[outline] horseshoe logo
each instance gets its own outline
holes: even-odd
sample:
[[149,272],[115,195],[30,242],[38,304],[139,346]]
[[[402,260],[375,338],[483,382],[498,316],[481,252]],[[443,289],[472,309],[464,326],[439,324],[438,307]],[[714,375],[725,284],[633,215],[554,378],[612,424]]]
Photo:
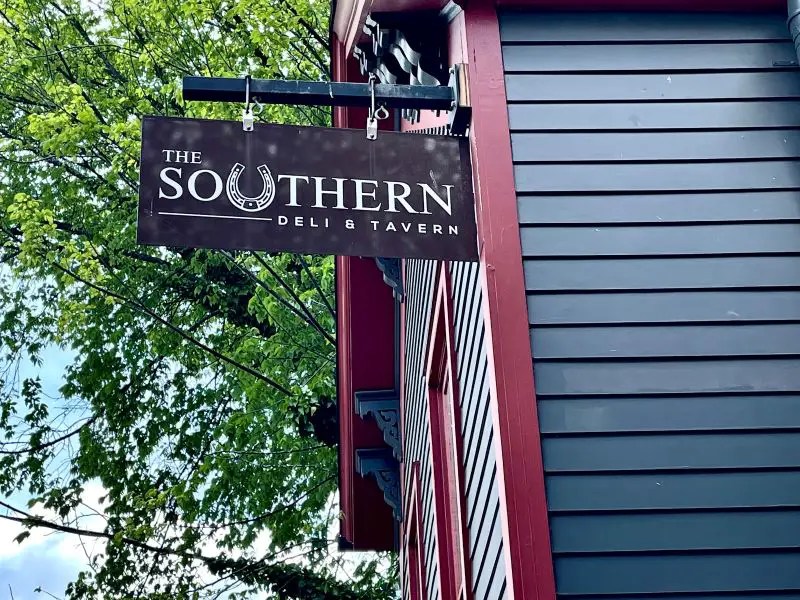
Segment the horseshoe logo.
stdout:
[[265,164],[259,165],[257,169],[261,176],[263,183],[263,188],[261,192],[258,196],[252,197],[244,195],[239,189],[239,178],[246,168],[243,164],[237,162],[232,168],[227,180],[226,189],[228,197],[233,205],[242,210],[249,212],[255,212],[260,211],[268,207],[274,199],[275,193],[275,183],[270,171]]

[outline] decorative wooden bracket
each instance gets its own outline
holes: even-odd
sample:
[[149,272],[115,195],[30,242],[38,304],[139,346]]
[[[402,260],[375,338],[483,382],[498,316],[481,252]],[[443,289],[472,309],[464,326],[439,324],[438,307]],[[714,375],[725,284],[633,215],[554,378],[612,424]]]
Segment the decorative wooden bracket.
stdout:
[[377,390],[373,391],[363,391],[355,393],[355,407],[360,417],[365,419],[368,415],[373,418],[382,432],[384,440],[392,450],[392,454],[397,461],[402,461],[402,453],[399,429],[399,395],[397,390]]
[[[448,86],[453,92],[453,104],[448,108],[451,134],[464,135],[471,119],[471,109],[465,83],[466,69],[456,64],[450,69],[446,44],[448,24],[462,9],[451,2],[445,10],[436,12],[426,11],[411,13],[382,13],[368,15],[363,30],[370,39],[352,50],[363,75],[373,74],[383,84],[418,86]],[[419,122],[419,110],[423,107],[403,108],[400,115],[412,123]]]
[[362,477],[373,476],[384,496],[385,501],[392,509],[396,521],[402,521],[402,511],[398,462],[389,449],[358,449],[356,453],[356,470]]
[[377,265],[383,276],[384,282],[392,289],[395,299],[399,302],[403,301],[404,292],[402,278],[401,260],[397,258],[389,258],[379,257],[375,259]]

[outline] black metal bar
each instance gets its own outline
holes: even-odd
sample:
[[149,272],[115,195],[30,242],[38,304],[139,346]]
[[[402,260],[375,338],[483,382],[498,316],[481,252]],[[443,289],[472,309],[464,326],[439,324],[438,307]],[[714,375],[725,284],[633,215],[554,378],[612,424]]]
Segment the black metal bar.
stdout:
[[[299,81],[251,79],[250,94],[264,104],[285,104],[356,107],[367,107],[371,104],[369,84],[363,83]],[[376,104],[392,109],[450,110],[454,104],[453,89],[443,86],[375,84]],[[245,102],[245,79],[186,76],[183,80],[183,99],[191,101],[234,102]]]

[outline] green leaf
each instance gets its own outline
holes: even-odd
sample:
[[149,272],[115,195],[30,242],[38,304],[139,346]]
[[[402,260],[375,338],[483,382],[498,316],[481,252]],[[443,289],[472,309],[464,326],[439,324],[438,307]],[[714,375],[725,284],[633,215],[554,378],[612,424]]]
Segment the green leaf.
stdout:
[[30,531],[24,531],[14,537],[14,541],[18,543],[18,544],[22,544],[30,535]]
[[[137,246],[136,226],[141,115],[239,119],[241,107],[219,103],[184,103],[179,84],[184,75],[277,77],[328,80],[328,2],[316,0],[111,0],[94,4],[72,0],[4,0],[0,18],[0,158],[0,373],[17,373],[22,360],[51,376],[50,352],[60,347],[69,363],[58,391],[45,390],[35,375],[18,382],[0,381],[0,449],[14,453],[0,455],[0,492],[6,497],[26,493],[56,527],[94,527],[90,533],[101,537],[90,568],[69,585],[67,598],[130,598],[173,599],[217,597],[231,581],[239,597],[261,597],[291,580],[303,597],[352,598],[391,599],[396,576],[387,557],[352,559],[385,567],[362,571],[342,587],[338,553],[327,537],[336,527],[336,450],[316,434],[326,430],[325,407],[335,395],[333,347],[318,330],[335,335],[333,258],[265,255]],[[271,122],[328,125],[329,110],[269,105],[260,117]],[[232,555],[239,561],[224,582],[206,585],[212,565],[223,570]],[[286,558],[307,552],[299,565]],[[100,496],[102,518],[92,513]],[[253,548],[268,548],[266,562]]]

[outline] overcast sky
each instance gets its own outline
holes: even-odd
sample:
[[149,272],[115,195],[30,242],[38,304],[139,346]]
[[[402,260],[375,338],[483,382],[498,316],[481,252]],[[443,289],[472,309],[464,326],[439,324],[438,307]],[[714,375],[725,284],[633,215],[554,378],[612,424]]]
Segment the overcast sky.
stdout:
[[[80,570],[86,566],[87,560],[79,541],[73,536],[35,531],[21,544],[15,543],[14,538],[23,531],[23,527],[0,518],[0,600],[39,600],[51,598],[45,591],[58,598],[63,598],[66,585],[75,578]],[[70,361],[69,353],[53,347],[43,352],[43,364],[38,369],[29,364],[23,365],[20,371],[21,379],[39,374],[45,394],[57,397],[65,368]],[[88,486],[84,498],[92,504],[103,494],[100,486]],[[10,503],[25,508],[27,496],[12,498]],[[41,585],[42,593],[33,592]]]
[[[82,547],[81,542],[76,536],[34,529],[30,536],[20,544],[13,539],[24,530],[20,525],[0,518],[0,600],[47,600],[53,598],[63,599],[66,585],[75,579],[80,571],[89,567],[86,552],[102,551],[101,540],[84,540],[86,548]],[[70,352],[51,347],[43,352],[41,367],[37,368],[28,363],[20,367],[20,379],[38,375],[42,381],[43,393],[58,399],[64,371],[71,360]],[[85,485],[83,500],[89,507],[102,512],[102,507],[97,500],[106,493],[99,483]],[[269,544],[269,534],[263,531],[250,547],[257,557],[266,552]],[[89,529],[100,530],[104,529],[104,520],[100,516],[81,519],[81,526]],[[26,508],[28,496],[18,496],[8,500],[11,505]],[[201,550],[207,554],[215,554],[217,550],[213,540],[208,539]],[[346,561],[346,568],[349,572],[358,563],[354,555],[351,561]],[[331,525],[330,538],[335,537],[338,524],[335,520]],[[254,598],[266,598],[267,593],[254,595]],[[34,591],[41,586],[42,592]]]

